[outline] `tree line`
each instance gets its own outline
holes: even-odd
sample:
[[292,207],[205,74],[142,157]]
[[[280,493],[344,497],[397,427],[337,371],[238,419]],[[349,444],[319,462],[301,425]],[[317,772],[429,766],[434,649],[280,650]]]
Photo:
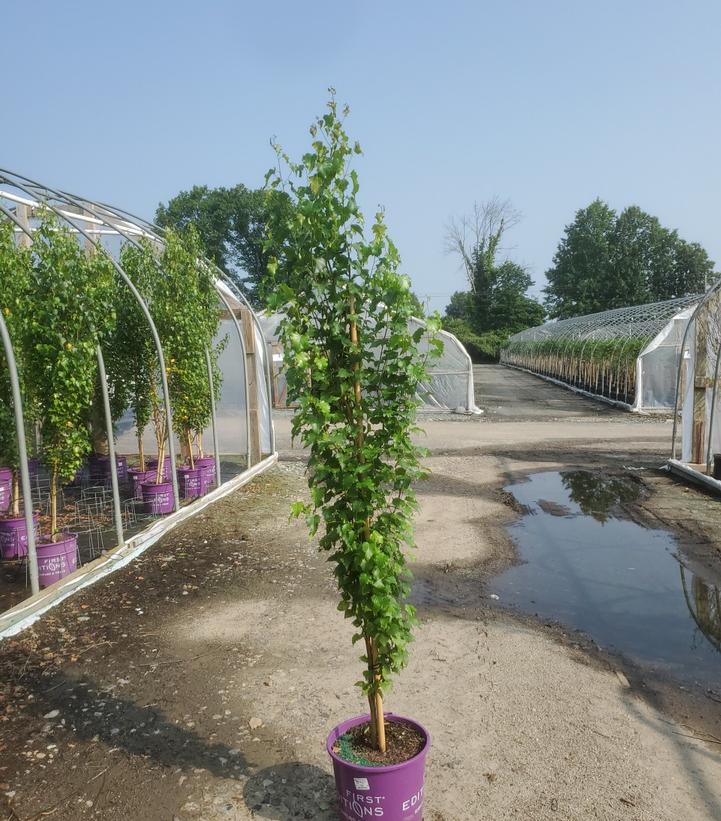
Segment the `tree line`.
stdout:
[[[505,239],[522,217],[509,201],[496,198],[474,206],[469,214],[450,221],[446,228],[446,250],[457,257],[467,280],[467,288],[452,295],[443,318],[443,326],[460,338],[475,361],[494,360],[510,335],[549,319],[561,319],[618,307],[649,303],[702,292],[715,280],[714,263],[700,244],[682,239],[676,230],[667,229],[654,217],[633,204],[618,213],[599,198],[576,212],[573,222],[566,225],[547,275],[541,302],[528,294],[534,282],[527,268],[506,255]],[[265,307],[268,259],[283,252],[268,243],[267,226],[273,216],[289,217],[294,206],[282,191],[248,188],[241,184],[229,188],[196,186],[157,206],[156,221],[161,227],[181,228],[194,224],[207,255],[237,283],[255,307]],[[417,314],[423,315],[422,303],[416,299]]]

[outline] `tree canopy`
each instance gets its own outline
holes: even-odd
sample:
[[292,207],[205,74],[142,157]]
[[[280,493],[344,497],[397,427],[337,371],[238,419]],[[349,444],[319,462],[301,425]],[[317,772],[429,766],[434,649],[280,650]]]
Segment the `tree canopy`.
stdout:
[[475,204],[471,215],[450,223],[447,230],[446,244],[448,252],[459,255],[471,290],[454,293],[446,310],[444,327],[459,337],[475,358],[497,358],[499,347],[509,335],[542,322],[545,315],[543,307],[526,293],[533,283],[526,269],[512,260],[498,260],[504,233],[518,223],[520,216],[508,202],[495,198],[481,205]]
[[284,192],[260,189],[250,189],[241,183],[230,188],[221,187],[195,186],[188,191],[182,191],[166,203],[158,206],[155,219],[159,226],[182,231],[192,224],[197,232],[205,254],[230,276],[256,306],[262,303],[263,283],[267,276],[267,264],[271,252],[264,249],[266,226],[271,212],[276,213],[283,219],[290,215],[291,206],[289,197]]
[[625,208],[619,215],[599,198],[578,211],[573,222],[567,226],[555,254],[552,267],[547,271],[546,304],[550,317],[565,318],[625,306],[665,300],[703,292],[713,276],[714,263],[698,243],[690,243],[680,238],[677,232],[663,227],[658,219],[634,205]]

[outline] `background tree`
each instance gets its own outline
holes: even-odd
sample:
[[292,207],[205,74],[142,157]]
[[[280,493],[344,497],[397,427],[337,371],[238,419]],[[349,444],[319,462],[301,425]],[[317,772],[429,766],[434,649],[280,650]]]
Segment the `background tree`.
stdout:
[[567,226],[553,260],[553,265],[547,272],[546,305],[552,317],[564,318],[620,307],[658,301],[703,292],[713,278],[713,263],[699,243],[689,243],[661,225],[658,219],[636,206],[627,207],[618,215],[603,201],[596,199],[587,207],[577,212],[573,223]]
[[271,212],[283,219],[289,215],[291,204],[287,195],[282,191],[253,190],[239,184],[231,188],[196,186],[173,197],[166,205],[160,204],[156,212],[156,222],[161,226],[181,232],[191,224],[197,231],[205,256],[214,262],[238,284],[252,303],[257,306],[262,304],[262,284],[267,275],[267,263],[271,251],[264,249],[266,226]]
[[504,233],[518,223],[520,215],[509,202],[495,198],[483,204],[475,204],[471,215],[450,222],[447,228],[446,247],[448,252],[458,255],[468,280],[469,291],[454,293],[446,310],[444,327],[460,338],[475,359],[496,359],[501,344],[512,334],[543,321],[546,312],[539,303],[526,295],[533,282],[525,268],[512,260],[497,261]]

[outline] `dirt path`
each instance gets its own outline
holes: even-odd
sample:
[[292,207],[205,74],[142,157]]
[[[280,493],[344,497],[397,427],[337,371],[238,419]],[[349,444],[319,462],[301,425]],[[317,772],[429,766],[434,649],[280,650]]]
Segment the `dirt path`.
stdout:
[[[332,779],[323,746],[324,733],[339,720],[365,708],[353,685],[359,668],[349,626],[336,610],[331,573],[298,523],[287,522],[288,501],[304,493],[302,454],[290,447],[288,418],[280,418],[277,427],[282,461],[278,468],[174,532],[136,563],[62,605],[26,633],[0,644],[0,819],[56,819],[333,819]],[[481,420],[426,422],[432,479],[421,487],[414,594],[421,621],[410,665],[387,702],[389,709],[414,716],[428,726],[434,740],[428,768],[426,821],[585,819],[667,820],[721,818],[721,759],[718,745],[689,737],[718,719],[720,704],[670,694],[612,658],[556,628],[499,611],[484,591],[484,580],[513,560],[513,548],[504,527],[517,516],[501,489],[508,479],[541,467],[583,465],[600,470],[643,466],[649,494],[639,513],[685,531],[706,550],[706,561],[717,562],[718,501],[679,486],[653,470],[667,452],[670,429],[666,422],[644,420],[591,404],[525,375],[492,368],[479,370],[480,402],[488,411]],[[543,407],[534,403],[536,385],[542,385]]]

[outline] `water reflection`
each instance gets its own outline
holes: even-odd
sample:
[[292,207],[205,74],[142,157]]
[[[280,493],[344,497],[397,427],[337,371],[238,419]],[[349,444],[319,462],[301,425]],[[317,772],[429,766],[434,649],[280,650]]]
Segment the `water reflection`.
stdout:
[[721,599],[719,588],[715,585],[706,583],[701,577],[690,572],[684,565],[680,563],[680,571],[682,587],[686,603],[691,614],[699,629],[716,650],[721,651]]
[[582,513],[590,516],[597,521],[603,523],[608,520],[610,511],[622,503],[634,502],[638,498],[641,485],[625,477],[611,476],[583,471],[566,471],[560,473],[561,478],[564,486],[569,492],[571,500],[578,504]]
[[587,633],[601,646],[624,654],[643,667],[707,686],[717,686],[721,673],[721,576],[685,559],[672,533],[646,527],[625,517],[623,505],[638,498],[641,485],[631,479],[586,471],[544,471],[506,488],[528,512],[508,529],[518,547],[521,563],[500,574],[489,586],[502,605],[513,606],[540,617],[557,621]]

